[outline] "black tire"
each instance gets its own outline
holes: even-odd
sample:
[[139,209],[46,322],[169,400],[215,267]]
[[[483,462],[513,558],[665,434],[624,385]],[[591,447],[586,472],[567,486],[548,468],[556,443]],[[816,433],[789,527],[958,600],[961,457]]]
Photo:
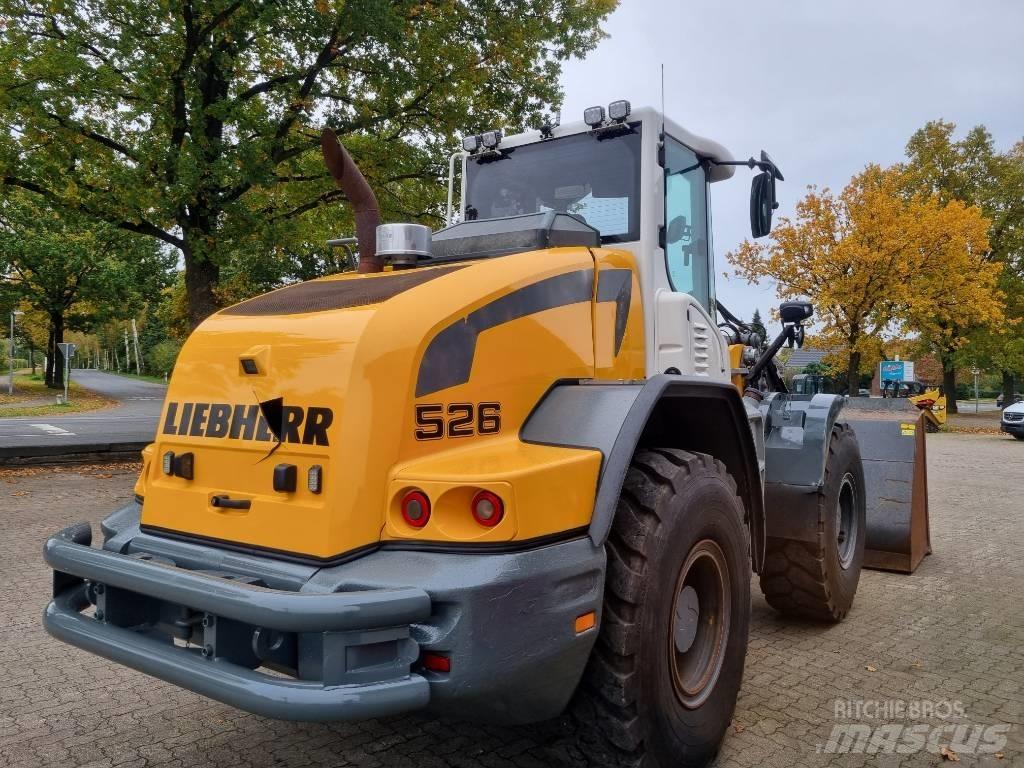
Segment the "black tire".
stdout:
[[705,766],[715,755],[733,714],[745,663],[750,611],[750,567],[743,506],[736,494],[736,485],[722,463],[709,456],[672,449],[638,451],[626,478],[606,548],[609,555],[601,630],[572,707],[583,751],[592,765],[657,767]]
[[1020,434],[1014,434],[1015,439],[1020,440],[1024,440],[1024,435]]
[[849,424],[839,424],[833,428],[826,462],[824,483],[817,500],[818,517],[816,541],[809,542],[767,537],[765,566],[760,576],[760,586],[768,603],[783,614],[834,622],[841,621],[849,612],[855,596],[863,563],[866,537],[866,505],[864,473],[857,441]]

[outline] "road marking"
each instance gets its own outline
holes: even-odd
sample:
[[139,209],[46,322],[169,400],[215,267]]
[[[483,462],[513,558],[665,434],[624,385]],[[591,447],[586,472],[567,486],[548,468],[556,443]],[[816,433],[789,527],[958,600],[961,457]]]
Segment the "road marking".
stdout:
[[73,436],[76,434],[69,431],[53,425],[47,424],[31,424],[31,426],[53,436]]

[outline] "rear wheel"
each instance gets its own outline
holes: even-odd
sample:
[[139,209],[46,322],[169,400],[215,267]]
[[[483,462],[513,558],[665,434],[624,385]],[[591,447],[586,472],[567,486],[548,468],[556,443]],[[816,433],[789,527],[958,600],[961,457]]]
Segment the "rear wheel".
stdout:
[[602,627],[573,707],[586,754],[594,765],[701,766],[713,759],[733,713],[744,667],[750,612],[750,570],[742,506],[733,481],[723,464],[704,454],[666,449],[638,452],[626,479],[607,546],[608,563]]
[[812,541],[800,541],[771,537],[767,538],[765,566],[760,577],[760,585],[767,602],[782,613],[829,621],[840,621],[846,616],[854,599],[863,562],[866,536],[866,506],[864,473],[858,446],[852,429],[846,423],[833,427],[826,464],[824,483],[817,495],[817,528]]

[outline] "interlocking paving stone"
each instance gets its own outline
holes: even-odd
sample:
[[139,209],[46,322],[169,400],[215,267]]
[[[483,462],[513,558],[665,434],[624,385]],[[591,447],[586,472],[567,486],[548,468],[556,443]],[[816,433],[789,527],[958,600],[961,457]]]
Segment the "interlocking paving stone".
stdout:
[[[935,752],[848,754],[821,753],[836,722],[835,701],[962,701],[963,719],[883,718],[851,721],[869,724],[1010,724],[1003,759],[961,752],[961,765],[1024,766],[1024,512],[1024,445],[1002,436],[941,434],[928,437],[932,537],[934,552],[913,576],[864,571],[854,608],[846,622],[833,627],[781,619],[765,604],[754,581],[753,618],[745,677],[735,716],[715,765],[719,768],[779,766],[938,766],[945,761]],[[40,615],[48,597],[50,577],[39,552],[46,536],[75,521],[90,519],[96,531],[103,515],[132,497],[133,473],[116,467],[19,476],[0,472],[0,581],[7,597],[0,625],[0,766],[99,768],[236,768],[354,766],[361,768],[548,767],[587,765],[564,722],[511,729],[409,716],[350,724],[299,724],[272,721],[246,714],[54,641],[41,630]]]

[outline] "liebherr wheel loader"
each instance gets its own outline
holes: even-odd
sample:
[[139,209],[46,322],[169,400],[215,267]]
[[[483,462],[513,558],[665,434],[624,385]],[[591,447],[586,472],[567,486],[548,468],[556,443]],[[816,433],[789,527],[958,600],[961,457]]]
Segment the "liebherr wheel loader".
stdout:
[[102,521],[102,545],[93,548],[88,523],[69,528],[47,540],[43,554],[54,572],[54,592],[43,619],[48,632],[66,642],[242,709],[272,718],[313,721],[366,719],[416,710],[508,724],[538,721],[569,712],[596,763],[698,766],[713,757],[732,715],[745,663],[752,567],[769,602],[782,612],[838,622],[851,609],[865,549],[865,481],[856,437],[840,417],[841,397],[787,395],[772,358],[783,344],[801,340],[810,305],[794,301],[781,306],[782,334],[761,354],[759,338],[715,301],[708,195],[743,165],[756,169],[750,202],[754,236],[768,233],[780,171],[767,155],[744,162],[652,110],[615,103],[587,110],[585,120],[510,137],[490,132],[464,140],[458,221],[435,233],[420,225],[380,224],[373,193],[333,134],[324,132],[324,158],[355,208],[359,270],[289,286],[214,313],[186,341],[174,371],[154,443],[145,450],[134,502]]

